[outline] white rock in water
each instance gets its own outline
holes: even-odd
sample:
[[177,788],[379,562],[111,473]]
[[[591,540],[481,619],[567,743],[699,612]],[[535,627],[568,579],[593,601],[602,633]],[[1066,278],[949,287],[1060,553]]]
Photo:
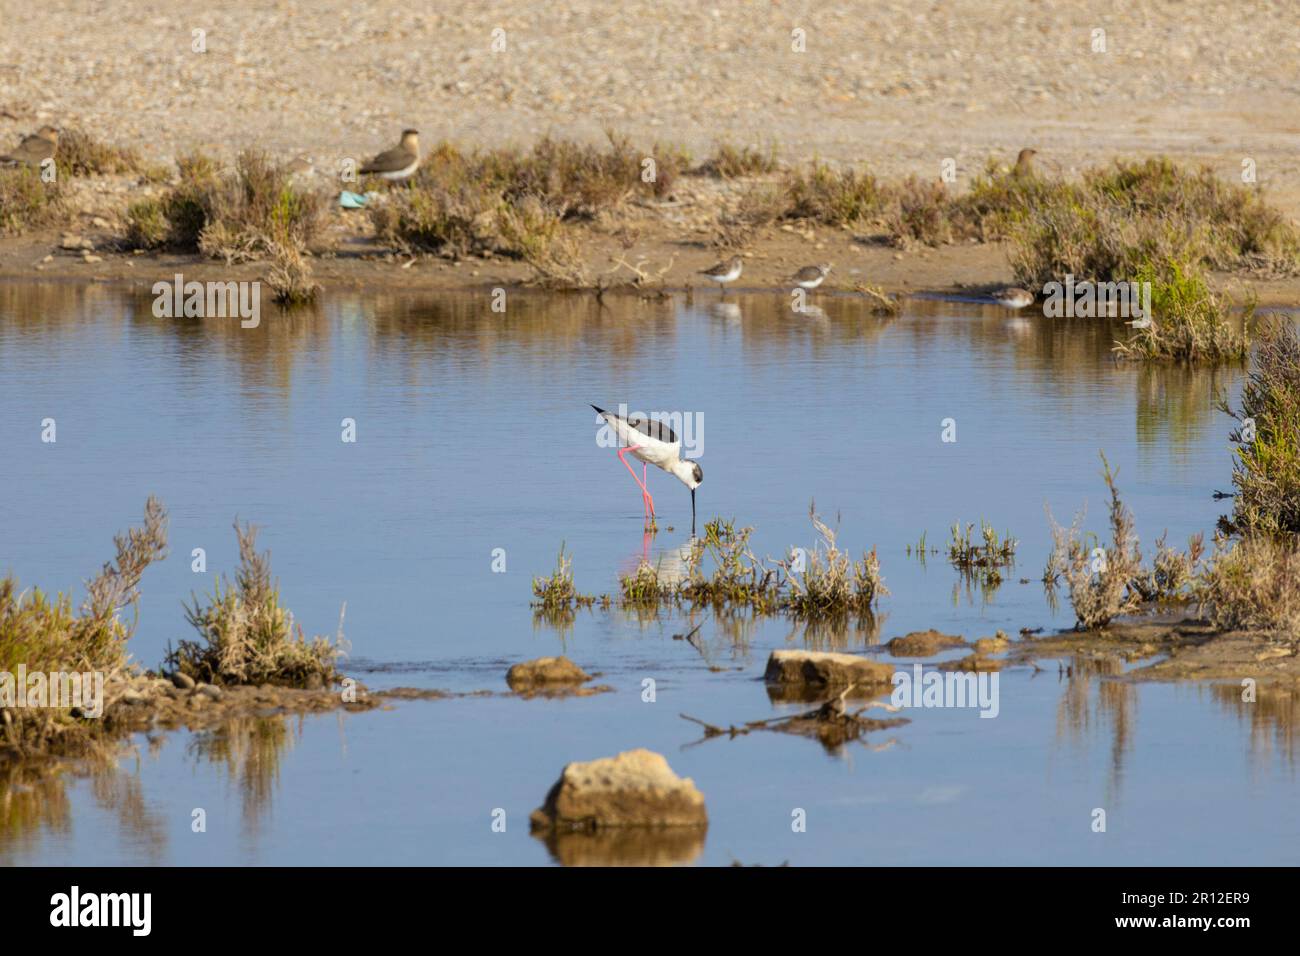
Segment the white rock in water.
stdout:
[[593,761],[569,763],[541,806],[529,819],[533,829],[578,829],[593,830],[608,827],[653,827],[708,826],[704,798],[691,779],[677,777],[662,755],[642,748]]

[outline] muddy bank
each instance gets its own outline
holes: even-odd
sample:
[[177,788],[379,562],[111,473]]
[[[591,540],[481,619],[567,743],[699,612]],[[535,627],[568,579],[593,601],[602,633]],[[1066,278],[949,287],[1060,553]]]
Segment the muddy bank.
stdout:
[[1174,622],[1137,622],[1114,625],[1104,631],[1062,633],[1038,638],[1028,637],[1014,645],[1007,658],[1009,662],[1030,664],[1049,657],[1071,657],[1133,665],[1122,676],[1133,681],[1238,680],[1249,678],[1258,682],[1285,686],[1300,684],[1300,656],[1296,642],[1259,632],[1243,631],[1220,632],[1202,621],[1186,619]]
[[[790,295],[790,274],[814,261],[830,261],[834,270],[808,301],[831,296],[851,296],[875,304],[856,287],[866,283],[897,296],[922,293],[980,298],[985,289],[1013,282],[1004,243],[960,244],[936,248],[894,249],[876,237],[844,229],[821,227],[802,231],[770,226],[745,247],[743,277],[728,289],[728,297],[753,291]],[[0,238],[0,281],[26,280],[113,283],[148,294],[156,281],[172,281],[179,272],[188,281],[252,281],[264,279],[271,265],[267,260],[232,264],[191,254],[137,253],[124,249],[121,233],[114,228],[97,228],[88,221],[74,227]],[[404,255],[369,237],[364,212],[336,216],[333,245],[312,257],[313,279],[326,291],[491,292],[493,288],[526,289],[532,277],[531,267],[517,260],[469,256],[459,262],[429,254]],[[643,227],[636,250],[625,250],[616,225],[574,227],[588,273],[610,286],[604,295],[693,293],[699,302],[719,299],[718,289],[697,273],[719,260],[708,237],[661,222]],[[1266,278],[1219,274],[1215,284],[1233,294],[1255,293],[1262,307],[1292,307],[1300,302],[1300,276]],[[653,279],[637,287],[637,274],[627,266],[636,266]],[[64,249],[79,240],[86,245]]]

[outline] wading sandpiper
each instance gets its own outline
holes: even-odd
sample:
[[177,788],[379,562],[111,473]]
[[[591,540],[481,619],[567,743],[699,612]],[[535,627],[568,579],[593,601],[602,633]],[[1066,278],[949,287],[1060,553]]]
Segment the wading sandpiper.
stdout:
[[403,130],[399,145],[381,153],[370,160],[359,169],[362,174],[373,174],[390,181],[404,181],[416,172],[420,163],[419,150],[418,131],[411,129]]
[[734,256],[729,259],[719,263],[706,270],[701,270],[700,274],[719,284],[724,294],[726,284],[734,281],[739,278],[742,272],[743,264],[740,256]]
[[25,137],[13,151],[0,157],[0,165],[11,166],[25,165],[31,167],[39,167],[45,160],[53,158],[57,147],[59,133],[57,129],[48,125],[42,127],[34,134]]
[[808,290],[814,289],[821,284],[831,270],[831,263],[822,263],[824,264],[806,266],[794,274],[791,279],[798,287]]
[[[642,491],[645,520],[647,524],[655,517],[654,503],[646,485],[647,464],[653,464],[677,478],[691,490],[692,512],[692,535],[695,527],[695,490],[703,481],[702,467],[696,462],[680,458],[681,442],[672,430],[664,423],[636,415],[625,418],[592,405],[599,417],[610,426],[620,445],[618,455]],[[629,453],[643,463],[643,476],[638,479],[631,465],[624,456]]]
[[1017,287],[1010,287],[999,289],[991,293],[990,297],[1001,306],[1010,309],[1022,309],[1032,304],[1035,300],[1035,296],[1028,290]]

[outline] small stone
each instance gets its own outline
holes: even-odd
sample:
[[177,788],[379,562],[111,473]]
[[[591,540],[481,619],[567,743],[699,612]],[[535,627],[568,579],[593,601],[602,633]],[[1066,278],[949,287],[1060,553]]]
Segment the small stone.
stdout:
[[89,264],[101,262],[102,258],[98,256],[87,253],[83,255],[83,262]]
[[591,830],[626,827],[705,827],[708,821],[703,796],[690,779],[677,777],[662,755],[645,749],[638,749],[594,761],[569,763],[548,793],[543,805],[529,817],[532,830]]
[[941,651],[957,647],[963,647],[966,643],[960,636],[944,634],[935,630],[912,632],[904,636],[892,639],[887,645],[889,652],[896,657],[930,657]]
[[182,672],[174,672],[171,676],[171,680],[174,686],[183,690],[192,690],[196,685],[195,680]]
[[213,685],[205,683],[198,683],[195,689],[196,693],[207,697],[214,700],[220,700],[223,695],[221,689]]

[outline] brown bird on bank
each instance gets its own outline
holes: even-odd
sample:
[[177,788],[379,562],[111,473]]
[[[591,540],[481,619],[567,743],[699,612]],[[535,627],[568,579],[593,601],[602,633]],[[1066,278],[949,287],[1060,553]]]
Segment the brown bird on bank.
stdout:
[[45,160],[53,158],[57,147],[59,133],[56,128],[47,125],[41,127],[36,133],[25,137],[11,153],[0,157],[0,165],[11,166],[23,165],[34,168],[39,167]]
[[373,174],[390,181],[402,181],[413,175],[418,168],[420,160],[419,153],[418,131],[411,129],[403,130],[398,146],[380,153],[361,167],[360,172],[364,174]]
[[1033,171],[1033,157],[1037,155],[1037,150],[1030,148],[1024,148],[1018,154],[1013,173],[1018,176],[1031,174]]

